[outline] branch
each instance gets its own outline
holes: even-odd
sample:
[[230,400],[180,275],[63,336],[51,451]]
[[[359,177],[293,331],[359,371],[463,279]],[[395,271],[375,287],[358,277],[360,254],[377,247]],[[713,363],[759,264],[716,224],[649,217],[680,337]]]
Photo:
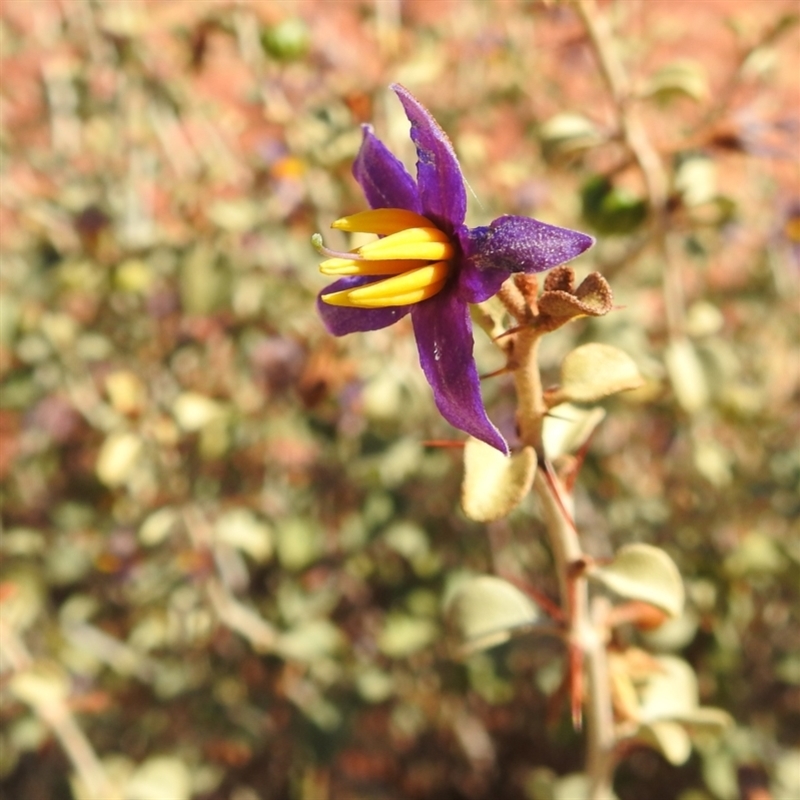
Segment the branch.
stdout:
[[213,530],[204,515],[194,506],[187,506],[183,511],[183,520],[185,528],[194,548],[199,551],[209,551],[214,554],[217,567],[218,577],[212,576],[205,581],[205,591],[211,605],[220,622],[246,639],[256,651],[262,653],[275,652],[278,644],[278,632],[254,610],[240,602],[235,596],[226,582],[225,570],[220,567],[220,561],[214,545]]
[[660,250],[664,264],[663,279],[663,290],[668,333],[671,339],[681,338],[684,327],[684,295],[682,277],[670,254],[667,236],[669,217],[667,205],[668,201],[669,180],[660,155],[650,139],[635,109],[629,80],[615,47],[613,34],[606,18],[598,11],[596,0],[576,0],[576,8],[583,23],[615,107],[623,140],[639,168],[644,180],[651,212],[652,236]]
[[[92,800],[112,800],[120,796],[110,780],[103,765],[70,709],[68,696],[62,696],[57,692],[38,693],[20,690],[19,696],[50,729],[58,740],[69,759],[78,777]],[[18,633],[12,626],[0,619],[0,640],[3,646],[3,658],[10,665],[15,677],[23,678],[35,668],[35,662]]]

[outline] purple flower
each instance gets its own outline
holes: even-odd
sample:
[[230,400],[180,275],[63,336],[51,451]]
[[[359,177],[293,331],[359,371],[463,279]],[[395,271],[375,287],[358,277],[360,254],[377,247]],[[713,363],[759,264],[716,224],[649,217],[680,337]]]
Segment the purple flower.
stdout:
[[353,174],[372,209],[334,222],[332,228],[378,234],[380,238],[349,253],[338,253],[322,246],[321,236],[314,236],[315,247],[328,258],[319,267],[324,274],[342,276],[320,294],[317,304],[324,324],[335,336],[387,327],[410,312],[421,365],[441,415],[454,426],[507,454],[507,443],[486,415],[480,393],[479,378],[473,355],[473,340],[468,304],[481,302],[496,294],[504,280],[516,272],[535,273],[550,269],[579,255],[594,243],[590,236],[520,216],[502,216],[486,227],[469,228],[465,225],[466,195],[464,180],[450,140],[432,116],[402,85],[392,85],[411,124],[411,136],[418,154],[416,182],[399,161],[374,134],[372,128],[365,125],[362,145],[353,167]]

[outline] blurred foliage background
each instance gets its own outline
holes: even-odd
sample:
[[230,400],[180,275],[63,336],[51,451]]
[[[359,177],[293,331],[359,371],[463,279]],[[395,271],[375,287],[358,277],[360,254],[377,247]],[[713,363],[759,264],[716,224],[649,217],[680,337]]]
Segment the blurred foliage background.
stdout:
[[[700,740],[690,761],[678,769],[651,751],[632,752],[617,774],[620,800],[729,800],[760,787],[776,800],[800,797],[800,460],[798,280],[800,273],[800,53],[795,0],[620,0],[599,5],[613,25],[645,128],[669,175],[668,269],[652,240],[644,182],[620,138],[620,121],[580,19],[568,2],[268,0],[264,2],[5,0],[1,14],[0,469],[3,520],[0,589],[0,792],[10,800],[110,797],[138,800],[546,799],[551,776],[581,769],[583,747],[556,689],[564,658],[555,643],[523,640],[459,662],[442,634],[441,600],[460,575],[498,570],[524,577],[548,593],[556,588],[533,504],[488,527],[469,522],[460,511],[461,450],[426,446],[425,441],[457,438],[437,416],[417,361],[409,326],[334,341],[314,314],[314,296],[324,284],[309,237],[364,203],[349,171],[366,121],[413,166],[406,121],[386,85],[399,80],[424,102],[450,134],[473,190],[472,225],[515,212],[596,233],[600,243],[575,264],[580,274],[597,269],[610,280],[619,309],[604,319],[573,324],[545,340],[546,371],[579,341],[605,341],[627,350],[648,380],[645,388],[610,402],[579,479],[578,524],[597,557],[631,540],[658,544],[681,565],[691,603],[687,616],[649,636],[647,646],[687,658],[699,673],[702,701],[730,710],[738,724],[721,742]],[[512,387],[500,377],[484,387],[491,415],[509,430],[513,416]],[[502,364],[486,338],[477,342],[479,366],[488,373]]]

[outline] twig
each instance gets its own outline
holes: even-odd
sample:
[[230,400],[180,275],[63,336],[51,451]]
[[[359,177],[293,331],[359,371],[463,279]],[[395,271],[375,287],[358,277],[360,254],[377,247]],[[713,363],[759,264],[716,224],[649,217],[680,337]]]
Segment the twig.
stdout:
[[[665,211],[668,185],[667,178],[659,154],[651,142],[632,104],[633,97],[627,74],[613,47],[613,36],[606,18],[598,13],[595,0],[577,0],[576,6],[586,29],[617,111],[623,139],[631,151],[643,174],[649,198],[656,213]],[[656,216],[656,225],[663,220]]]
[[[119,796],[90,742],[76,720],[68,704],[68,697],[62,697],[54,692],[48,692],[46,696],[38,697],[25,693],[24,699],[31,707],[33,711],[52,731],[67,755],[78,777],[85,787],[89,796],[95,800],[112,800]],[[3,657],[16,675],[22,675],[35,667],[35,662],[14,627],[0,619],[0,640],[3,646]]]
[[702,118],[687,137],[692,140],[719,120],[728,111],[737,89],[740,85],[750,59],[757,50],[769,44],[774,44],[781,35],[789,31],[797,23],[788,21],[786,17],[778,17],[775,23],[763,31],[759,37],[743,50],[739,54],[737,62],[727,80],[720,90],[714,93],[714,97]]
[[119,674],[125,676],[132,675],[142,682],[151,683],[155,677],[157,666],[150,658],[124,642],[120,641],[98,628],[83,622],[75,622],[62,625],[62,631],[66,639],[72,643],[79,650],[88,651]]
[[[275,629],[255,611],[236,599],[225,582],[225,571],[218,567],[219,577],[211,577],[206,580],[204,588],[210,603],[220,622],[247,639],[256,651],[264,653],[276,651],[279,635]],[[195,506],[187,506],[183,511],[183,519],[185,528],[193,546],[199,551],[208,551],[216,556],[213,533],[210,525],[202,513]]]
[[651,211],[651,235],[661,253],[664,265],[663,274],[663,289],[667,327],[670,339],[680,338],[684,329],[684,293],[681,273],[671,256],[667,233],[669,180],[661,158],[636,112],[630,82],[614,46],[613,35],[607,20],[597,9],[596,0],[576,0],[576,8],[584,25],[616,110],[623,141],[631,153],[642,174]]
[[49,59],[43,63],[41,69],[42,81],[45,89],[50,115],[51,142],[54,151],[68,157],[74,157],[81,150],[81,122],[77,114],[78,96],[74,86],[68,65],[56,59]]
[[399,0],[374,0],[374,6],[376,37],[383,56],[388,59],[396,56],[399,47],[401,27],[401,8]]

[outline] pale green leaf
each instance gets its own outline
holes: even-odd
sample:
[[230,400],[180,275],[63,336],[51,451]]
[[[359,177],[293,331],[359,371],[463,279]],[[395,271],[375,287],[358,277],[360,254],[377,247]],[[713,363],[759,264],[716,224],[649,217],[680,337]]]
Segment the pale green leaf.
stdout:
[[489,337],[493,339],[500,335],[506,328],[506,324],[508,317],[508,312],[506,308],[496,295],[481,303],[470,305],[470,312],[472,321],[477,324],[486,332]]
[[396,658],[404,658],[430,645],[435,639],[438,633],[437,627],[431,620],[403,614],[395,613],[387,617],[382,630],[378,638],[378,648],[385,655]]
[[800,653],[788,655],[781,659],[777,664],[775,668],[775,674],[782,682],[796,686],[800,686]]
[[159,545],[169,537],[179,519],[179,513],[175,508],[168,506],[164,506],[147,516],[139,529],[139,539],[142,544],[147,547],[153,547]]
[[14,674],[9,681],[9,688],[12,694],[19,700],[37,708],[52,709],[54,705],[65,701],[69,693],[69,679],[63,670],[53,664],[42,664]]
[[391,674],[383,671],[377,668],[367,668],[356,678],[356,687],[360,696],[368,703],[379,703],[384,701],[390,697],[394,691],[394,679]]
[[[7,725],[7,730],[14,747],[24,752],[39,751],[46,743],[52,733],[40,716],[30,714],[18,718],[14,721]],[[3,770],[0,766],[0,775]]]
[[4,531],[0,539],[0,551],[8,556],[27,557],[33,557],[41,554],[45,551],[47,546],[44,534],[40,531],[30,527],[20,526]]
[[642,725],[638,730],[635,738],[649,745],[662,754],[667,761],[676,766],[683,764],[687,761],[691,753],[691,740],[685,729],[679,723],[663,720]]
[[658,627],[647,631],[641,631],[640,636],[643,642],[649,650],[660,652],[676,652],[684,648],[695,638],[699,625],[699,618],[692,608],[685,608],[681,615],[668,619]]
[[[571,773],[555,780],[551,788],[551,800],[592,800],[593,796],[591,789],[591,783],[589,777],[584,773]],[[617,795],[612,792],[604,795],[605,800],[617,800]]]
[[260,520],[248,509],[240,508],[230,510],[221,515],[217,520],[214,527],[217,541],[224,543],[245,553],[258,563],[266,563],[272,555],[272,536],[270,528],[266,523]]
[[105,389],[113,408],[123,414],[132,414],[141,410],[146,402],[146,389],[140,378],[132,370],[120,369],[109,373],[105,379]]
[[594,123],[586,117],[578,113],[565,112],[557,114],[546,121],[539,127],[539,136],[547,153],[552,155],[559,154],[564,155],[589,148],[600,144],[605,138]]
[[20,315],[20,305],[17,298],[8,293],[4,292],[0,294],[0,344],[6,347],[10,346],[13,341],[17,331],[17,326]]
[[681,614],[684,605],[685,595],[682,578],[674,562],[663,550],[643,543],[635,543],[621,547],[610,564],[594,568],[589,575],[599,581],[618,595],[624,598],[648,603],[664,611],[671,616],[676,617]]
[[709,706],[700,706],[675,718],[691,730],[702,730],[714,733],[718,733],[730,727],[734,724],[734,720],[728,712],[723,709]]
[[[4,624],[19,632],[24,631],[36,622],[44,608],[46,595],[46,586],[41,571],[36,569],[31,564],[18,563],[13,567],[3,572],[2,581],[8,591],[2,602],[2,618]],[[2,643],[0,641],[0,664],[4,662]]]
[[73,347],[78,330],[77,321],[70,315],[63,313],[52,312],[44,314],[39,322],[40,328],[56,351],[64,352]]
[[644,95],[664,100],[680,95],[699,101],[705,98],[709,91],[707,76],[703,65],[693,60],[683,59],[666,65],[652,75],[645,88]]
[[114,286],[123,292],[145,294],[151,287],[155,276],[152,265],[146,261],[138,258],[132,258],[126,260],[117,267],[114,276]]
[[383,534],[383,538],[387,545],[405,558],[411,560],[426,555],[429,551],[429,543],[425,531],[419,526],[407,521],[393,523]]
[[739,577],[757,574],[776,574],[787,568],[788,560],[782,553],[773,539],[761,532],[753,532],[748,534],[741,540],[736,548],[724,561],[724,571],[732,576]]
[[514,629],[531,625],[539,619],[539,609],[529,597],[509,582],[493,576],[479,576],[463,583],[455,592],[448,605],[448,614],[453,620],[469,650],[485,649],[507,641]]
[[193,392],[184,392],[175,399],[172,408],[173,416],[180,427],[187,432],[194,432],[200,430],[221,416],[223,412],[223,408],[220,403],[204,395]]
[[717,195],[717,175],[716,162],[708,156],[694,156],[683,161],[677,170],[674,181],[676,191],[680,193],[684,204],[689,207],[703,204],[712,201]]
[[791,797],[800,796],[800,770],[796,769],[800,761],[800,746],[789,747],[777,757],[774,766],[774,773],[777,786],[775,794],[776,797]]
[[218,200],[209,205],[207,213],[212,222],[219,227],[235,233],[243,233],[254,227],[258,218],[258,209],[254,202],[245,198],[236,198],[238,199]]
[[107,486],[113,487],[121,485],[126,482],[138,461],[143,449],[143,443],[140,437],[135,433],[126,431],[114,431],[106,438],[99,451],[95,469],[98,479]]
[[563,403],[550,409],[543,423],[543,437],[544,449],[547,456],[551,460],[563,455],[577,451],[585,444],[597,426],[604,419],[605,411],[601,408],[583,409],[568,403]]
[[466,443],[464,451],[465,472],[462,487],[462,505],[467,516],[476,521],[485,522],[499,519],[509,514],[521,501],[531,488],[536,468],[536,457],[532,448],[528,447],[508,458],[494,448],[474,438],[469,438]]
[[276,648],[284,658],[311,662],[336,651],[342,642],[342,634],[330,621],[323,619],[309,621],[280,636]]
[[717,488],[721,488],[730,484],[734,477],[733,469],[735,462],[733,454],[719,442],[713,439],[701,439],[694,444],[693,461],[696,471]]
[[15,745],[13,740],[4,732],[0,732],[0,780],[7,778],[16,768],[22,753]]
[[191,797],[191,775],[188,767],[180,758],[168,756],[156,756],[148,759],[137,768],[127,784],[125,796],[127,800],[187,800]]
[[146,30],[149,23],[146,11],[141,7],[135,5],[121,4],[111,4],[102,7],[98,22],[102,31],[107,35],[117,36],[123,38],[132,38],[142,34]]
[[290,517],[281,521],[276,530],[275,542],[277,557],[284,568],[291,570],[301,570],[308,566],[319,558],[323,554],[324,544],[321,531],[308,520],[300,517]]
[[76,583],[85,577],[93,567],[93,557],[81,543],[64,536],[53,542],[48,549],[44,560],[45,576],[49,584],[63,586]]
[[644,383],[632,358],[616,347],[599,343],[590,343],[576,348],[567,355],[561,365],[561,386],[558,396],[568,401],[585,403],[592,402],[615,393],[640,387]]
[[699,300],[689,307],[686,318],[686,329],[691,337],[706,337],[720,332],[724,325],[724,316],[717,306],[706,300]]
[[[137,767],[131,759],[119,754],[111,754],[102,759],[103,771],[108,782],[110,791],[109,795],[101,800],[128,800],[125,790],[127,783]],[[92,790],[83,782],[81,773],[73,773],[69,780],[74,800],[97,800],[97,792]]]
[[656,658],[659,667],[658,671],[651,673],[640,693],[640,717],[643,722],[651,722],[665,719],[672,720],[679,720],[695,712],[698,708],[699,693],[696,675],[690,665],[678,657],[665,655]]
[[179,288],[182,307],[185,313],[201,315],[211,313],[227,303],[230,295],[231,283],[229,271],[217,263],[217,254],[205,244],[199,244],[184,257],[181,263],[179,277]]
[[705,407],[709,401],[709,390],[705,372],[693,344],[687,338],[673,340],[667,347],[664,354],[665,363],[677,402],[683,410],[690,414],[695,413]]

